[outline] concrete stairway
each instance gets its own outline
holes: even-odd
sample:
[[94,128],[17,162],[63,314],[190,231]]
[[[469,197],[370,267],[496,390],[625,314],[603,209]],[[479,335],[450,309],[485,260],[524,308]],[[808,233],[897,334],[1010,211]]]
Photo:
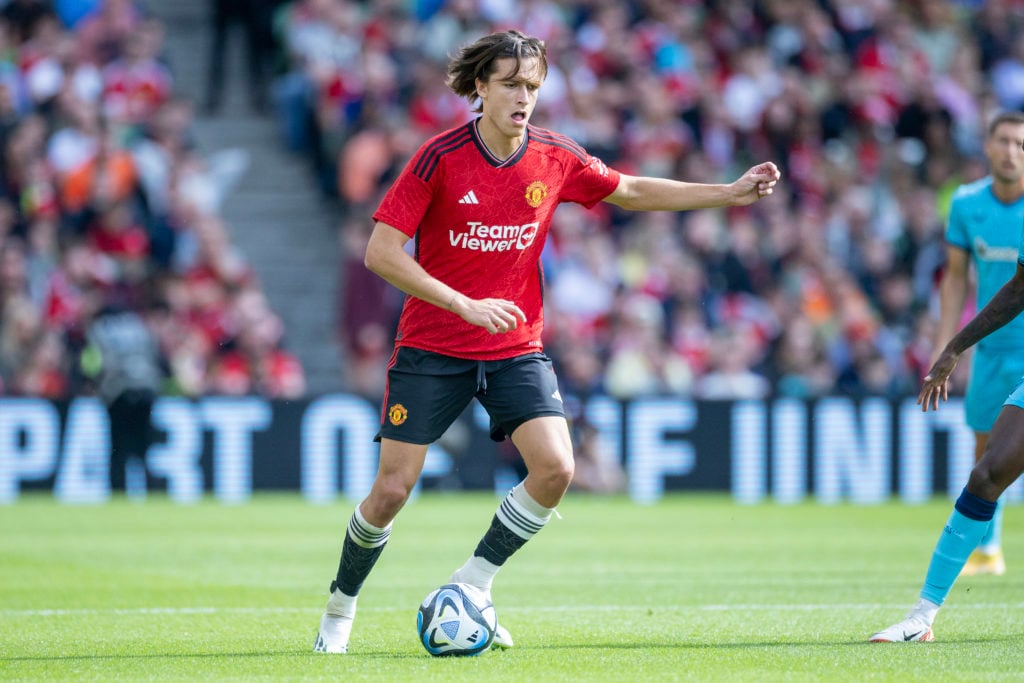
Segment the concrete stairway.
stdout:
[[244,36],[239,26],[229,34],[225,68],[225,90],[220,110],[212,117],[201,113],[210,48],[209,3],[205,0],[178,0],[146,3],[151,11],[166,23],[167,53],[176,77],[176,91],[196,104],[195,135],[203,155],[230,148],[243,148],[249,156],[249,167],[221,210],[232,237],[253,267],[275,311],[282,317],[286,330],[285,345],[304,363],[310,395],[341,390],[343,378],[334,331],[338,277],[337,210],[321,197],[308,164],[284,148],[272,114],[256,116],[249,107],[244,64]]

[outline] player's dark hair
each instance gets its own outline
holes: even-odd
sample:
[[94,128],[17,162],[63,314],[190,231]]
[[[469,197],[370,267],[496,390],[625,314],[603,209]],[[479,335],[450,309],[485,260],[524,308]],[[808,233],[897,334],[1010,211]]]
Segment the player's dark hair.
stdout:
[[[528,36],[517,30],[509,30],[490,34],[461,49],[456,57],[449,62],[447,84],[457,95],[467,98],[472,105],[477,99],[476,78],[486,82],[496,69],[496,61],[505,58],[515,58],[516,66],[509,76],[518,74],[523,58],[538,58],[540,65],[542,78],[547,76],[546,47],[540,39]],[[481,111],[481,105],[477,104],[473,109],[477,112]]]
[[1003,111],[992,118],[988,126],[987,131],[988,136],[991,137],[999,126],[1005,123],[1016,125],[1024,125],[1024,112],[1018,111]]

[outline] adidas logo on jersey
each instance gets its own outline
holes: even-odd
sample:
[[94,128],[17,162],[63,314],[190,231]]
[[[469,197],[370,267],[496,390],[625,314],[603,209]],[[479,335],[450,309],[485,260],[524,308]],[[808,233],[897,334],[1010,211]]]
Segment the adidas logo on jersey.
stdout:
[[471,190],[460,199],[458,203],[463,204],[480,204],[474,192]]

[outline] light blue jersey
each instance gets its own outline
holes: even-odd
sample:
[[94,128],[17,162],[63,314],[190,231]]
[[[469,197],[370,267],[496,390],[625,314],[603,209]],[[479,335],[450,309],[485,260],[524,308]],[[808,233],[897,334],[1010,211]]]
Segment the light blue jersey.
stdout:
[[[947,242],[968,252],[977,272],[977,302],[979,311],[1013,275],[1019,259],[1024,259],[1024,197],[1011,204],[1003,204],[993,194],[991,176],[958,188],[953,197],[946,236]],[[1024,372],[1024,316],[1019,316],[978,343],[973,358],[965,405],[966,421],[975,432],[989,433],[1006,398],[1018,385]]]
[[[952,199],[946,235],[947,242],[968,252],[976,268],[978,281],[977,292],[977,305],[979,310],[985,306],[996,292],[1013,276],[1019,258],[1024,258],[1024,196],[1011,204],[1003,204],[992,192],[992,177],[986,177],[957,189]],[[978,344],[990,350],[1024,350],[1024,316],[1019,316],[987,337]]]

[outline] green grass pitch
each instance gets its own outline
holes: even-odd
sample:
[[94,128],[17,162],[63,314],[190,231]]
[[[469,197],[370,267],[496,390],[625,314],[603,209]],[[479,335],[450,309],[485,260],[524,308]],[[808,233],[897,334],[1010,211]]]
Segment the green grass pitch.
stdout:
[[935,643],[880,645],[865,642],[871,633],[901,618],[916,598],[931,550],[951,507],[946,499],[920,506],[735,505],[725,496],[673,495],[652,506],[638,506],[625,499],[571,495],[560,505],[560,515],[501,570],[493,592],[499,617],[516,638],[516,649],[469,658],[430,658],[417,642],[415,628],[417,603],[470,554],[499,500],[487,494],[426,494],[410,503],[398,518],[390,544],[364,588],[348,656],[317,655],[310,651],[352,503],[313,506],[294,495],[258,495],[248,504],[176,506],[158,495],[141,504],[120,500],[101,506],[65,506],[37,494],[0,509],[0,680],[529,681],[965,681],[1024,680],[1024,510],[1012,507],[1006,513],[1007,576],[959,580],[937,621]]

